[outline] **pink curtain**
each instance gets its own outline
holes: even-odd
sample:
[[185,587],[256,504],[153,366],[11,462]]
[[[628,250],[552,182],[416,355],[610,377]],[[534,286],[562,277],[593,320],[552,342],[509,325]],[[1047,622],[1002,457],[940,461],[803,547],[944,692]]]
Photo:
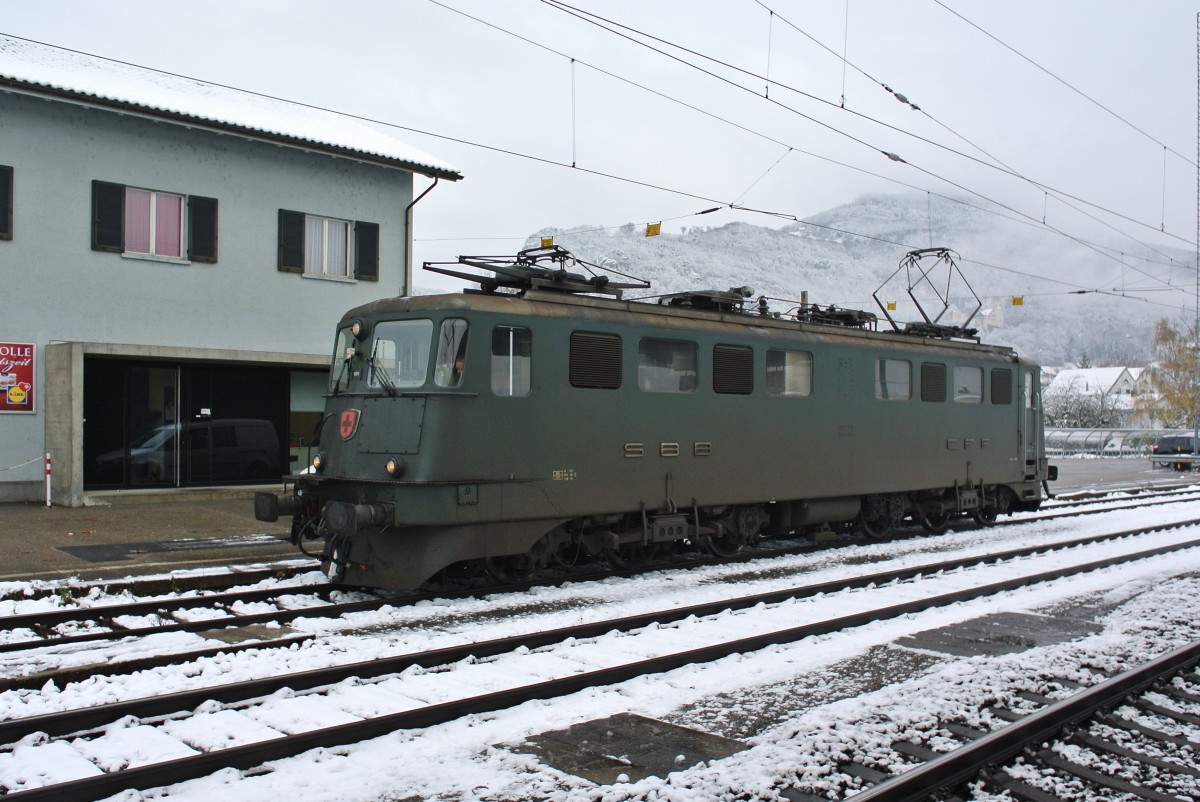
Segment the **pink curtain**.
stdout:
[[150,191],[127,188],[125,192],[125,209],[124,213],[125,237],[124,251],[128,252],[150,254]]
[[173,195],[156,194],[155,227],[156,232],[155,243],[155,254],[163,256],[182,257],[181,244],[182,197]]

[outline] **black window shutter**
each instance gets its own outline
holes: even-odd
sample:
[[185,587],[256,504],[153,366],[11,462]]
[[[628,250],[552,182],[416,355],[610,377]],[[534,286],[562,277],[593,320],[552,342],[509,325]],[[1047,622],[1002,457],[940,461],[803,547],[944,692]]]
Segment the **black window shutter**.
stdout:
[[356,221],[354,225],[355,235],[355,262],[354,275],[356,279],[366,281],[377,281],[379,269],[379,225],[374,223]]
[[0,240],[11,240],[13,235],[13,167],[0,165]]
[[124,203],[125,189],[124,185],[92,180],[92,250],[122,252],[124,243]]
[[304,252],[305,214],[298,212],[280,209],[279,214],[279,253],[278,270],[286,272],[304,273]]
[[217,199],[197,196],[188,196],[188,259],[195,262],[217,263],[218,223],[217,211],[218,207]]

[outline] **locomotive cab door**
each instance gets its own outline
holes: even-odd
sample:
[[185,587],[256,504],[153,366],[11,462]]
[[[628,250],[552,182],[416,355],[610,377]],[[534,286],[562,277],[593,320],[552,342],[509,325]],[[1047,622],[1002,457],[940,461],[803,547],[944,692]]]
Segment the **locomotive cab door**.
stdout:
[[1023,447],[1026,479],[1031,480],[1036,478],[1038,469],[1038,457],[1042,450],[1041,440],[1043,436],[1040,414],[1040,400],[1039,375],[1031,370],[1023,370],[1021,379],[1022,399],[1022,409],[1020,415],[1020,436]]

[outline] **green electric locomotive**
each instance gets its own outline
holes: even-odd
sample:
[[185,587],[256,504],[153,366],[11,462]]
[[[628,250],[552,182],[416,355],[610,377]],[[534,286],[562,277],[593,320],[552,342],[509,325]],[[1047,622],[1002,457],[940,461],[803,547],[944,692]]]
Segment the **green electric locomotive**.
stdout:
[[567,270],[585,265],[553,245],[521,252],[515,259],[461,257],[460,263],[488,269],[482,276],[427,263],[426,267],[480,284],[461,294],[383,299],[347,312],[338,326],[317,455],[287,495],[259,493],[254,504],[260,521],[292,516],[294,542],[321,541],[324,570],[332,580],[356,586],[411,590],[452,564],[478,560],[501,581],[525,578],[545,566],[601,553],[621,567],[644,561],[663,545],[684,541],[725,556],[760,538],[852,524],[877,537],[910,520],[933,532],[966,515],[985,525],[1004,513],[1037,509],[1054,470],[1044,458],[1038,368],[1007,348],[980,344],[965,331],[928,324],[905,331],[877,331],[874,314],[802,304],[787,314],[773,313],[746,288],[675,294],[646,301],[622,300],[623,289],[648,286]]

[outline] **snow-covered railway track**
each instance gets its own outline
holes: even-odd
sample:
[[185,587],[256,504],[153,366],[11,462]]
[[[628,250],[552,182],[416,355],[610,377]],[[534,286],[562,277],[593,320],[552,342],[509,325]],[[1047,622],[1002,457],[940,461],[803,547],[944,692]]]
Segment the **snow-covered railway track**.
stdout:
[[[1195,752],[1200,745],[1200,641],[1196,641],[1108,679],[1101,674],[1095,684],[1081,689],[1070,678],[1051,682],[1056,698],[1023,691],[1019,698],[1040,709],[1017,712],[992,707],[993,718],[1002,726],[988,733],[957,721],[934,721],[930,731],[941,731],[967,743],[941,753],[903,739],[890,745],[896,764],[905,765],[902,771],[881,771],[856,759],[843,760],[838,770],[847,777],[876,783],[863,790],[857,785],[843,789],[858,802],[919,802],[923,800],[967,797],[1025,800],[1029,802],[1132,796],[1160,802],[1188,802],[1200,791],[1200,768],[1196,767]],[[816,802],[837,797],[824,788],[820,796],[792,787],[784,796],[793,802]],[[875,744],[870,762],[880,765],[880,748]]]
[[[666,613],[650,613],[636,620],[593,622],[586,629],[566,628],[539,643],[533,634],[492,644],[475,643],[458,652],[447,651],[430,660],[451,663],[438,672],[414,675],[407,671],[372,683],[345,683],[320,694],[263,700],[236,708],[219,708],[205,701],[193,717],[164,717],[163,709],[128,707],[108,710],[108,725],[88,719],[92,733],[41,743],[39,734],[25,734],[13,748],[11,759],[36,763],[34,750],[55,748],[76,754],[75,767],[84,777],[36,789],[37,781],[21,781],[0,760],[0,779],[15,798],[98,798],[130,787],[145,788],[208,774],[218,767],[249,768],[318,746],[349,744],[399,729],[431,726],[473,714],[505,709],[531,699],[545,699],[730,656],[1002,592],[1152,556],[1197,547],[1200,541],[1184,540],[1150,549],[979,584],[993,566],[981,566],[979,577],[956,574],[958,589],[940,593],[922,589],[923,580],[869,589],[872,602],[856,613],[780,629],[772,625],[772,608],[775,622],[795,619],[794,590],[791,599],[755,597],[745,600],[749,608],[734,621],[716,609],[729,610],[730,601]],[[202,751],[195,742],[195,732],[214,728],[194,721],[225,715],[258,722],[258,741]],[[113,758],[113,746],[129,730],[139,730],[139,739],[160,741],[159,753],[176,759],[137,767],[138,757]],[[295,720],[295,713],[270,712],[272,702],[325,709],[309,717],[332,725],[296,732],[270,728],[262,722]],[[549,676],[541,682],[512,685],[511,676],[478,680],[493,667],[505,663],[527,664],[521,676]],[[68,734],[80,731],[83,711],[66,711],[55,725],[43,717],[39,732],[55,729]],[[87,757],[100,754],[115,771],[104,771]],[[398,710],[386,710],[400,688],[407,686]],[[648,649],[656,654],[623,662],[620,654],[633,655]],[[496,689],[480,694],[462,695],[462,687]],[[373,697],[370,712],[364,715],[363,694]],[[876,575],[874,582],[897,581],[898,576]],[[941,575],[931,587],[943,587],[949,578]],[[622,630],[596,638],[598,631]],[[909,601],[885,603],[908,595]],[[669,620],[680,622],[674,627],[663,626]],[[414,693],[410,685],[425,686]]]
[[[314,636],[288,629],[288,625],[305,618],[345,621],[339,628],[352,630],[354,614],[481,596],[479,588],[454,591],[433,591],[392,599],[371,596],[344,601],[333,600],[330,587],[321,585],[310,591],[304,586],[244,590],[232,593],[142,601],[126,604],[57,610],[0,618],[0,625],[15,630],[34,623],[45,633],[64,622],[86,622],[100,630],[43,639],[18,640],[0,644],[0,655],[9,665],[19,662],[24,651],[36,653],[32,669],[0,675],[0,691],[37,687],[51,681],[60,685],[84,679],[102,669],[107,674],[129,673],[191,661],[223,653],[291,646]],[[904,570],[861,575],[820,585],[814,592],[828,592],[897,581],[917,574],[953,570],[981,562],[1018,558],[1049,550],[1069,548],[1142,534],[1153,529],[1141,528],[982,554],[915,566]],[[799,546],[738,556],[731,561],[687,556],[676,562],[622,572],[626,577],[643,573],[742,563],[746,570],[772,565],[772,559],[821,551],[821,546]],[[129,645],[138,639],[175,633],[199,633],[194,645],[163,650],[153,646],[141,651]],[[76,660],[77,649],[87,643],[101,655],[106,642],[121,644],[119,656],[101,656],[98,662]],[[110,626],[108,621],[152,612],[154,622],[131,627]],[[572,582],[584,582],[609,576],[607,572],[572,574]],[[196,611],[180,620],[170,619],[172,614]],[[876,545],[899,543],[905,538],[876,541]],[[70,659],[56,666],[56,653]],[[802,596],[806,593],[789,589],[784,592]],[[229,637],[249,630],[249,636]]]

